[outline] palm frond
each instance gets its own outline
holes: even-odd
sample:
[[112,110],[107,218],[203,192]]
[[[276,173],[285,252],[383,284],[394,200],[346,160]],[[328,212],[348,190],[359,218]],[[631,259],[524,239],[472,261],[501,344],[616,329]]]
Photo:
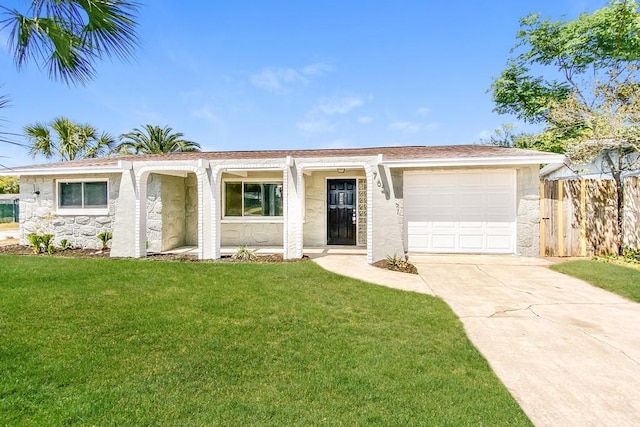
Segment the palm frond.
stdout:
[[30,61],[46,66],[51,78],[70,84],[85,84],[95,75],[94,64],[96,60],[113,56],[123,59],[129,59],[138,45],[136,26],[138,2],[114,0],[33,0],[27,14],[0,5],[6,17],[0,21],[0,29],[10,29],[9,34],[10,48],[13,54],[16,67],[20,68]]
[[182,139],[183,134],[179,132],[175,132],[168,126],[162,127],[155,125],[145,124],[142,129],[136,128],[131,132],[120,135],[121,144],[117,147],[123,150],[135,150],[135,154],[156,154],[178,152],[191,152],[200,151],[200,145],[195,142]]

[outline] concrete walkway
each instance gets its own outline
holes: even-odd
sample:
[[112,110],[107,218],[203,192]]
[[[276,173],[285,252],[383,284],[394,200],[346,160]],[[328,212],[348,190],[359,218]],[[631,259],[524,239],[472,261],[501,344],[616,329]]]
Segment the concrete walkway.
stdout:
[[483,355],[536,426],[640,426],[640,305],[575,279],[549,270],[545,260],[507,256],[449,256],[412,256],[410,260],[418,267],[423,284],[418,283],[414,275],[381,271],[367,265],[364,258],[342,259],[327,257],[315,259],[317,263],[334,272],[397,288],[436,295],[444,299],[460,318],[470,339]]
[[348,255],[344,254],[330,255],[317,255],[309,254],[310,258],[325,269],[342,275],[355,278],[375,284],[398,289],[434,295],[434,292],[429,288],[424,280],[418,275],[395,272],[378,268],[367,264],[365,255]]

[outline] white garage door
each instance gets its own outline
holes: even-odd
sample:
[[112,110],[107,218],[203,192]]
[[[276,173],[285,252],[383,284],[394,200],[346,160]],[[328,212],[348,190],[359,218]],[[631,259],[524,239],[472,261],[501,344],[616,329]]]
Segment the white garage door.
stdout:
[[404,208],[405,230],[409,251],[416,252],[443,253],[515,253],[516,212],[516,178],[514,170],[474,170],[472,171],[408,171],[404,173]]

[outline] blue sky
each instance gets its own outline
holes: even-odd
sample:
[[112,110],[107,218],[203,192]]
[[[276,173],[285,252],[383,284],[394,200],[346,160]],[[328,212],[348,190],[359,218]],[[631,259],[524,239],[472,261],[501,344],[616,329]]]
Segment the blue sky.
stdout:
[[[492,113],[493,105],[487,88],[505,66],[522,17],[533,11],[555,19],[574,16],[606,6],[607,2],[594,0],[470,1],[445,2],[404,0],[388,1],[332,0],[323,1],[191,1],[149,0],[139,10],[141,44],[133,61],[106,60],[97,64],[98,76],[86,86],[72,87],[51,80],[33,62],[18,72],[6,47],[6,34],[0,34],[1,91],[9,96],[12,104],[0,112],[5,119],[2,131],[20,133],[24,126],[62,116],[90,124],[115,136],[146,124],[168,126],[201,144],[206,151],[412,145],[442,145],[474,143],[504,123],[515,123],[513,118]],[[1,163],[9,167],[44,162],[27,156],[26,151],[4,144],[0,146]],[[1,4],[24,10],[25,1],[5,1]]]

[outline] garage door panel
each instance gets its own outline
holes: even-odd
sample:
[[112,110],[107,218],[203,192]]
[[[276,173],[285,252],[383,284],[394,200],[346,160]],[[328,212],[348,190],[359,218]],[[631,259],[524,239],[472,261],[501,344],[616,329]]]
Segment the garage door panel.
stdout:
[[507,235],[501,236],[491,235],[487,237],[487,249],[498,252],[506,252],[510,251],[511,247],[511,236]]
[[483,246],[484,235],[460,235],[459,240],[459,246],[461,250],[466,251],[482,251],[484,244]]
[[[458,226],[458,223],[454,221],[432,221],[430,229],[431,229],[435,231],[449,230],[451,232],[455,232]],[[450,219],[450,216],[445,218]]]
[[485,197],[481,194],[466,192],[459,195],[458,207],[465,209],[482,209],[486,205],[486,201]]
[[482,233],[483,226],[483,222],[481,221],[470,221],[466,220],[468,218],[464,218],[465,220],[460,222],[459,225],[460,230],[477,230],[478,233]]
[[443,251],[448,251],[456,247],[456,236],[453,234],[434,234],[432,237],[432,245],[433,249]]
[[458,252],[475,253],[514,253],[516,208],[515,191],[515,170],[479,170],[470,172],[464,171],[447,171],[412,173],[404,173],[404,209],[408,249],[412,251],[454,253]]

